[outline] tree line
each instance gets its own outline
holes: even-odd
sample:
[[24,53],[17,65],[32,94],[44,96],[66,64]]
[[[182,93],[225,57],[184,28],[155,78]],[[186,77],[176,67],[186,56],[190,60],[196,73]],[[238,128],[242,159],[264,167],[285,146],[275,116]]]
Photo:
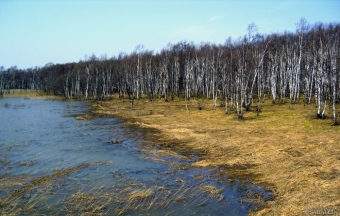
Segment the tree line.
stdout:
[[216,109],[218,99],[224,101],[225,112],[232,110],[236,112],[238,118],[242,119],[244,110],[249,110],[255,103],[259,113],[261,101],[265,97],[270,98],[273,103],[280,103],[289,98],[289,103],[295,103],[303,100],[304,104],[315,103],[317,107],[317,114],[318,118],[324,118],[327,105],[332,106],[334,122],[337,123],[336,104],[339,100],[340,92],[340,23],[327,24],[319,23],[312,25],[308,24],[305,19],[301,19],[296,25],[296,32],[273,33],[268,35],[258,34],[257,27],[254,23],[249,25],[245,35],[235,40],[228,38],[223,46],[209,43],[194,44],[190,42],[182,41],[176,44],[169,44],[158,53],[146,49],[140,44],[131,54],[121,53],[117,56],[108,59],[105,54],[97,58],[94,54],[77,63],[57,64],[49,63],[44,66],[26,69],[19,69],[15,66],[7,69],[0,67],[0,96],[12,89],[20,89],[43,90],[48,94],[60,95],[66,98],[103,100],[108,99],[114,93],[118,93],[120,97],[128,97],[132,102],[143,97],[148,97],[151,101],[155,98],[162,98],[166,101],[172,100],[176,97],[182,97],[185,101],[194,98],[205,98],[213,100]]

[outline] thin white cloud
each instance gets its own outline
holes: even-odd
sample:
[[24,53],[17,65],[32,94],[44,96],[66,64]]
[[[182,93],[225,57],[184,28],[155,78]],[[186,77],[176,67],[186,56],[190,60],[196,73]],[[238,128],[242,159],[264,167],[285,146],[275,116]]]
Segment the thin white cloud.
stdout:
[[211,22],[215,21],[224,17],[224,15],[216,15],[218,16],[214,16],[209,19],[209,22]]
[[171,37],[171,41],[177,42],[182,40],[186,40],[190,42],[194,42],[195,44],[199,44],[202,42],[223,43],[226,37],[226,33],[221,31],[220,29],[216,29],[208,24],[204,24],[206,25],[187,26],[174,29],[172,29],[168,35],[169,36]]

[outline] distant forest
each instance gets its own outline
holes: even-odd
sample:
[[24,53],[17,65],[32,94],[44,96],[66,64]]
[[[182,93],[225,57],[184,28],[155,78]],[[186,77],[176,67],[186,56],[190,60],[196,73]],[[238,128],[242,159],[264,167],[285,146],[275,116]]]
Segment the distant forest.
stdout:
[[175,96],[188,100],[195,98],[206,98],[214,101],[215,109],[218,101],[224,101],[226,111],[231,110],[235,111],[238,117],[242,120],[244,110],[250,110],[252,103],[260,103],[263,97],[270,98],[273,103],[281,103],[287,99],[291,103],[302,102],[317,104],[317,117],[324,118],[326,105],[333,106],[334,121],[336,121],[336,105],[339,101],[340,95],[340,23],[324,24],[325,23],[308,24],[305,19],[301,19],[296,25],[296,32],[275,33],[268,35],[259,34],[254,23],[249,25],[245,35],[236,40],[229,39],[222,45],[207,43],[195,44],[184,41],[174,44],[169,44],[158,53],[146,49],[140,45],[130,54],[122,53],[111,58],[105,56],[97,57],[94,54],[76,63],[56,64],[50,63],[42,67],[19,69],[15,66],[7,69],[0,67],[0,94],[6,94],[12,89],[44,90],[48,94],[60,95],[66,98],[99,100],[108,99],[113,93],[117,93],[121,97],[128,97],[132,102],[146,96],[151,100],[155,98],[162,98],[166,101],[172,100]]

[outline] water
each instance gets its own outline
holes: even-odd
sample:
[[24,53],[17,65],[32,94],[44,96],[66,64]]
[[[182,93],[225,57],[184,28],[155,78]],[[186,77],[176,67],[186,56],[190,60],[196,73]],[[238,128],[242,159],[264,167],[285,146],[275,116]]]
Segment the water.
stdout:
[[143,151],[150,148],[142,139],[142,133],[126,128],[120,121],[114,118],[94,118],[90,120],[76,120],[75,115],[88,113],[88,104],[84,102],[46,100],[17,98],[2,98],[0,102],[0,199],[4,202],[0,206],[0,214],[27,215],[38,214],[52,214],[57,215],[91,213],[109,215],[193,215],[245,215],[251,210],[255,210],[261,206],[261,202],[271,198],[271,193],[259,187],[239,181],[232,181],[225,176],[219,174],[219,170],[191,168],[186,167],[198,157],[188,157],[154,156]]

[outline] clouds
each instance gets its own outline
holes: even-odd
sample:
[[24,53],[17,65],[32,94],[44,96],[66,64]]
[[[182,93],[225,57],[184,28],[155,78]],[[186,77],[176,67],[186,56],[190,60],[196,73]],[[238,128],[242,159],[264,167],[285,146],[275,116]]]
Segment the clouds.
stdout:
[[200,25],[189,25],[177,28],[175,28],[170,31],[168,39],[170,39],[172,43],[173,42],[178,42],[182,40],[186,40],[190,42],[194,42],[195,44],[199,44],[202,42],[210,42],[218,44],[223,43],[227,37],[227,34],[226,29],[222,28],[218,28],[210,23],[204,23]]
[[227,35],[226,28],[221,28],[221,25],[224,26],[223,22],[215,22],[218,21],[222,21],[226,16],[223,14],[219,14],[212,16],[206,15],[198,19],[193,22],[182,20],[181,25],[173,28],[169,31],[169,35],[172,41],[176,41],[185,40],[192,41],[196,43],[204,42],[223,43]]
[[208,19],[210,20],[207,21],[212,22],[218,20],[224,17],[224,15],[217,15],[215,16],[214,16]]

